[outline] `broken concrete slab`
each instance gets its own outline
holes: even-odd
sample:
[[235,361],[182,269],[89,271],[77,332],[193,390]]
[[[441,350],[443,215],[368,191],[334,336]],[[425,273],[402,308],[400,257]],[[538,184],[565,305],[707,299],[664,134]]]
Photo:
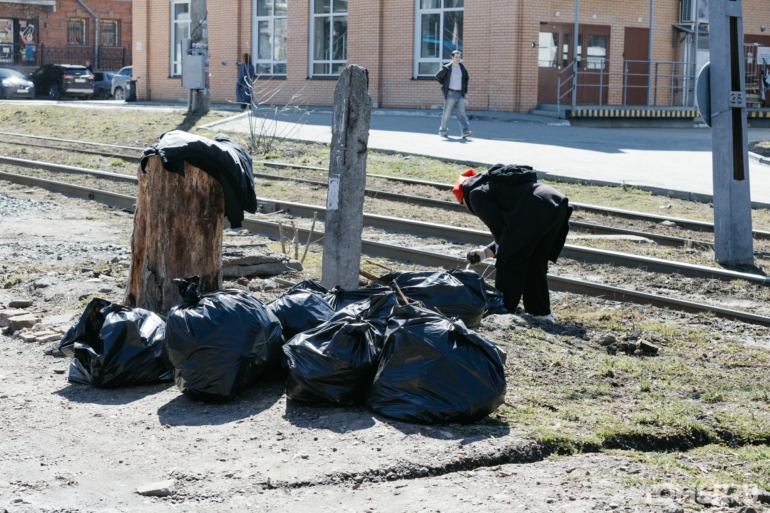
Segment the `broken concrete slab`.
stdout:
[[29,314],[26,310],[18,309],[6,309],[4,310],[0,310],[0,327],[9,327],[9,319],[13,317]]
[[41,321],[40,317],[34,314],[25,314],[23,315],[15,316],[8,319],[8,325],[13,333],[14,332],[24,328],[31,328],[35,325]]
[[290,259],[286,256],[268,249],[264,244],[252,242],[248,244],[234,245],[226,244],[223,248],[222,264],[223,268],[223,278],[231,278],[265,276],[274,276],[292,270],[302,270],[302,265],[297,261]]
[[173,491],[175,480],[166,480],[164,481],[138,486],[136,490],[137,494],[145,496],[166,497],[173,494]]

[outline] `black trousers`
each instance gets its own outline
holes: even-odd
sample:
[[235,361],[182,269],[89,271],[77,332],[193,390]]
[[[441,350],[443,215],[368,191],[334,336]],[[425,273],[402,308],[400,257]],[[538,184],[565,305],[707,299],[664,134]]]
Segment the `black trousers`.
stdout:
[[551,219],[539,238],[535,240],[525,249],[507,261],[496,261],[496,288],[502,292],[505,307],[510,313],[514,313],[522,297],[526,312],[532,315],[546,315],[551,313],[549,292],[547,283],[548,257],[552,246],[566,215],[567,209],[565,205],[561,205],[554,213]]

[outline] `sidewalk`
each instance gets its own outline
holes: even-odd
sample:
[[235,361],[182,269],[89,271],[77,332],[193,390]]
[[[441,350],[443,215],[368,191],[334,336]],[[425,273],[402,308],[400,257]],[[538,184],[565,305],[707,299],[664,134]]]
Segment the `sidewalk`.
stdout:
[[[611,129],[565,126],[556,120],[524,114],[506,113],[472,113],[471,127],[475,133],[474,139],[459,139],[459,128],[456,120],[451,121],[449,140],[438,136],[440,110],[417,111],[376,109],[371,118],[369,148],[374,150],[426,156],[473,164],[479,167],[489,166],[499,162],[530,165],[550,178],[613,185],[627,184],[662,194],[708,202],[712,195],[711,131],[706,128],[655,128]],[[321,108],[310,113],[298,124],[290,121],[280,122],[276,132],[294,140],[329,144],[331,140],[331,108]],[[754,206],[770,206],[770,167],[750,159],[750,179]],[[217,131],[248,132],[247,116],[243,114],[206,126]],[[749,129],[749,141],[770,140],[770,129]]]

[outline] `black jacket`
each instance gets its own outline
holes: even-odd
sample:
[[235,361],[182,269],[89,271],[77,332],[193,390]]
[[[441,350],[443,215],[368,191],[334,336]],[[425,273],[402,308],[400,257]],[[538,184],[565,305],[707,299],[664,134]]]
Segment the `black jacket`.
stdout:
[[140,164],[141,171],[146,173],[146,165],[150,156],[155,155],[159,156],[165,170],[184,176],[184,161],[201,169],[216,179],[222,185],[225,202],[225,214],[233,228],[240,228],[244,217],[244,211],[256,214],[257,202],[255,192],[251,157],[241,146],[224,134],[217,134],[213,140],[178,130],[173,130],[162,135],[156,144],[144,150]]
[[497,246],[496,256],[498,260],[504,262],[514,257],[529,244],[537,241],[545,228],[560,207],[566,208],[565,219],[549,252],[548,259],[555,262],[564,246],[569,229],[569,221],[573,208],[569,205],[567,197],[550,187],[537,183],[535,172],[530,168],[497,164],[485,172],[470,178],[463,184],[463,196],[469,209],[487,225],[494,237]]
[[[435,77],[441,84],[443,96],[446,100],[449,90],[449,84],[451,76],[451,70],[452,62],[450,62],[440,68]],[[459,65],[462,72],[462,94],[464,98],[468,91],[469,74],[468,74],[467,70],[461,62]]]

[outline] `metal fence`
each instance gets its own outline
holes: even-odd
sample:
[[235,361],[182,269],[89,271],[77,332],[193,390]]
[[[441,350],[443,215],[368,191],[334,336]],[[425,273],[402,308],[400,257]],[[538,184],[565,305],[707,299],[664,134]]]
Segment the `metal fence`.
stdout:
[[580,61],[571,63],[559,72],[557,84],[557,104],[614,106],[694,107],[694,92],[696,73],[693,64],[688,62],[660,61],[636,61],[628,60],[616,61],[600,58],[596,58],[582,67]]
[[[94,59],[93,49],[86,47],[76,47],[54,48],[43,45],[36,45],[1,43],[0,48],[0,66],[37,67],[47,64],[66,64],[85,65],[86,61],[93,63]],[[99,59],[93,69],[108,70],[117,70],[125,66],[131,65],[131,51],[123,47],[99,47]]]

